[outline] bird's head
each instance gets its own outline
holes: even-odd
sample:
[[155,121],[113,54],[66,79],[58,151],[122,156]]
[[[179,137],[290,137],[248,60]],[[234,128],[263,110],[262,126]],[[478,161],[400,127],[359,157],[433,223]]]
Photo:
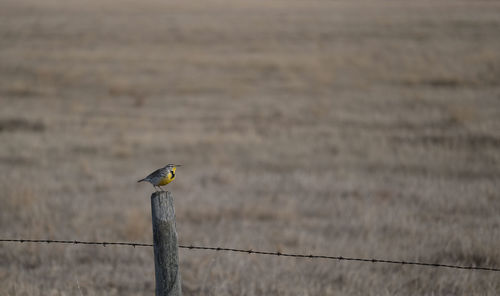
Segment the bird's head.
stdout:
[[181,166],[183,165],[169,164],[165,166],[165,168],[174,172],[176,171],[176,168]]

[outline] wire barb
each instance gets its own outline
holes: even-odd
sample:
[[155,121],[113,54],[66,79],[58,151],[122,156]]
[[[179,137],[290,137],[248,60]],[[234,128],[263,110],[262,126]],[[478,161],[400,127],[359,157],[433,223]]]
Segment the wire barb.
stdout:
[[[472,266],[467,266],[422,262],[400,261],[395,260],[359,258],[350,257],[304,254],[285,253],[279,252],[257,251],[250,249],[238,249],[222,247],[197,246],[191,245],[179,245],[179,248],[193,250],[204,250],[221,251],[242,253],[274,256],[319,259],[325,259],[341,261],[352,261],[378,263],[405,265],[410,265],[430,267],[469,270],[476,270],[500,272],[500,268],[496,267]],[[40,243],[69,244],[100,245],[104,247],[111,245],[141,247],[152,247],[152,244],[127,242],[101,242],[89,241],[67,240],[53,240],[9,239],[0,239],[0,242],[29,243]]]

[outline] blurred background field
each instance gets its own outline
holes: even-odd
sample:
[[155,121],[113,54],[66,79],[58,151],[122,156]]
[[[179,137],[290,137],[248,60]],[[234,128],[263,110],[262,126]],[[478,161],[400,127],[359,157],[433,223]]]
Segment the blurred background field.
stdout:
[[[65,239],[152,242],[149,199],[152,187],[135,181],[168,162],[183,164],[175,181],[167,187],[174,194],[180,243],[343,256],[427,261],[452,264],[500,266],[500,1],[205,1],[197,3],[178,1],[0,1],[0,228],[0,238]],[[496,273],[254,256],[200,251],[180,250],[184,295],[499,295],[500,282]],[[0,244],[0,295],[152,295],[154,291],[153,251],[148,248]]]

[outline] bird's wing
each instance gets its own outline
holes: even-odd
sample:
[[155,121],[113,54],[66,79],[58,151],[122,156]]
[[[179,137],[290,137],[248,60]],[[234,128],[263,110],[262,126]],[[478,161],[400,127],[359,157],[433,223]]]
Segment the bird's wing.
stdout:
[[146,177],[148,179],[156,177],[162,177],[164,176],[164,172],[163,172],[164,170],[160,168],[161,169],[158,169],[153,172]]

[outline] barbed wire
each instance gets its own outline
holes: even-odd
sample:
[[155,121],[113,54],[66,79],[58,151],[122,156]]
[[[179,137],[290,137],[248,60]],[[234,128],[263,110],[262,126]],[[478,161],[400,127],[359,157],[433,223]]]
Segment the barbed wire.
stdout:
[[[274,252],[262,251],[247,249],[249,250],[223,247],[198,246],[192,245],[179,245],[179,248],[193,250],[204,250],[221,251],[243,253],[249,254],[266,255],[286,257],[317,259],[325,259],[341,261],[353,261],[371,263],[381,263],[403,265],[412,265],[429,267],[444,268],[471,270],[476,270],[500,272],[500,268],[495,267],[473,266],[456,265],[448,264],[421,262],[393,260],[384,259],[366,258],[320,255]],[[66,244],[99,245],[105,247],[115,245],[122,246],[143,247],[153,247],[153,244],[126,242],[87,241],[71,240],[44,240],[22,239],[0,239],[1,242],[29,243]]]
[[25,239],[0,239],[0,242],[5,242],[28,243],[43,243],[68,244],[72,244],[95,245],[100,245],[105,247],[109,245],[131,246],[135,248],[136,247],[152,247],[154,244],[139,243],[125,242],[100,242],[90,241],[68,240],[45,240]]

